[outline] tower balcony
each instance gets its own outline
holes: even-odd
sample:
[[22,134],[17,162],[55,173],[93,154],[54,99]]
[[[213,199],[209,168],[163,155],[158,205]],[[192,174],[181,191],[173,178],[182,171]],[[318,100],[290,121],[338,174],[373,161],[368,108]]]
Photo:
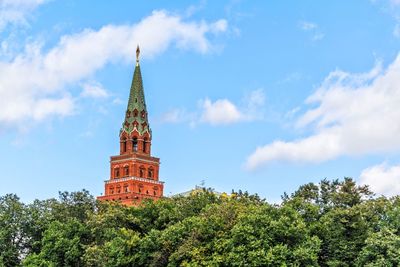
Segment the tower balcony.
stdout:
[[106,180],[105,183],[108,184],[124,182],[131,181],[136,181],[150,183],[158,185],[163,185],[164,183],[165,182],[153,180],[148,178],[144,178],[140,177],[130,176],[131,177],[115,178],[110,180]]

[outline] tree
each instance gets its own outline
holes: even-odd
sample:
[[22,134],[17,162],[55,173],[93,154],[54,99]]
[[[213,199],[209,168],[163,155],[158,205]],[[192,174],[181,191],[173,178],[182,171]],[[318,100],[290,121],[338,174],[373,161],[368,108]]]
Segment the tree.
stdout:
[[376,266],[385,266],[390,267],[399,266],[400,260],[400,235],[395,234],[395,230],[384,228],[381,231],[374,233],[366,240],[366,244],[357,259],[357,266],[365,266],[369,267]]
[[42,251],[38,254],[34,253],[29,255],[25,260],[24,265],[27,266],[37,266],[46,263],[56,266],[82,266],[82,257],[84,253],[84,247],[91,241],[88,229],[80,222],[76,219],[71,219],[65,222],[54,221],[49,225],[48,229],[44,232],[42,242]]
[[311,183],[301,186],[293,194],[284,196],[282,204],[271,205],[257,196],[242,191],[219,195],[210,190],[199,190],[188,196],[166,198],[156,201],[145,201],[137,207],[128,207],[115,203],[98,202],[86,191],[60,194],[59,199],[37,200],[26,206],[14,195],[7,195],[0,198],[0,266],[18,266],[22,262],[22,266],[399,266],[400,198],[373,198],[367,186],[358,186],[350,177],[343,180],[323,180],[318,184]]
[[21,257],[23,256],[24,250],[24,244],[26,237],[23,230],[23,223],[25,220],[25,208],[24,204],[20,202],[19,198],[13,194],[8,194],[0,198],[0,266],[15,266],[19,265]]

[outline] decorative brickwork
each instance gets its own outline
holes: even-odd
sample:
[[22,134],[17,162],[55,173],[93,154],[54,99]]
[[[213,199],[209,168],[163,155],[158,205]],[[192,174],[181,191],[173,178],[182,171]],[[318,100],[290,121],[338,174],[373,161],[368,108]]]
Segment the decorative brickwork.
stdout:
[[138,46],[137,51],[137,61],[132,81],[125,119],[120,130],[120,154],[116,156],[111,156],[110,165],[110,179],[105,182],[105,194],[96,198],[102,201],[118,201],[126,205],[137,205],[144,199],[148,198],[153,199],[160,199],[163,195],[163,182],[159,182],[159,168],[160,162],[159,158],[151,156],[151,142],[152,138],[151,131],[148,120],[148,115],[145,101],[143,85],[139,62],[139,55],[140,51]]

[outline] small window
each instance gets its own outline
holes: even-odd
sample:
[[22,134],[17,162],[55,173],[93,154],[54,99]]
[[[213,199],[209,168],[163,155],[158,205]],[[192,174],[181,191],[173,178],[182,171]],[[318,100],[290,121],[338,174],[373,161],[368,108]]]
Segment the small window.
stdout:
[[136,152],[137,152],[138,146],[138,142],[136,136],[134,139],[133,137],[132,143],[133,151]]
[[139,172],[139,176],[142,178],[144,178],[145,169],[144,168],[140,168]]
[[119,168],[115,168],[114,171],[114,176],[115,178],[119,178],[120,174],[119,172]]
[[125,140],[124,139],[122,146],[123,146],[122,151],[125,152],[127,151],[127,144]]
[[148,169],[148,178],[153,178],[153,170],[152,169]]
[[125,166],[124,169],[124,174],[125,176],[129,176],[129,166]]
[[156,191],[153,191],[154,196],[156,196],[157,192],[156,194]]
[[147,143],[147,138],[144,138],[143,143],[143,152],[146,153],[147,149],[147,145],[148,141]]
[[124,191],[125,193],[129,192],[129,190],[128,185],[125,185],[124,187]]

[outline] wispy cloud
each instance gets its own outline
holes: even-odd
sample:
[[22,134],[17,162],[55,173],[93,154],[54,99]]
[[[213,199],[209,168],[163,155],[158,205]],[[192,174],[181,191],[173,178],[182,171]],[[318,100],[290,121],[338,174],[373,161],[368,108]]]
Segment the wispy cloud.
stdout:
[[4,29],[7,25],[11,24],[18,25],[28,25],[28,19],[33,11],[38,7],[43,4],[50,1],[48,0],[0,0],[0,31]]
[[82,85],[83,89],[82,93],[81,94],[80,93],[81,97],[100,98],[105,98],[109,96],[109,94],[100,83],[93,81],[89,82],[87,82]]
[[322,33],[317,33],[312,36],[312,41],[317,41],[321,40],[326,36]]
[[381,1],[375,0],[370,0],[371,4],[379,6],[379,10],[384,13],[392,17],[395,22],[395,24],[392,32],[394,37],[399,38],[400,38],[400,0],[385,0]]
[[310,35],[311,33],[311,41],[318,41],[322,40],[325,36],[325,34],[321,31],[319,27],[316,23],[308,21],[299,21],[298,23],[298,27],[303,31],[308,32]]
[[227,22],[222,19],[208,23],[204,21],[185,21],[178,15],[173,15],[165,11],[154,11],[151,15],[144,18],[137,24],[127,25],[105,25],[98,30],[86,29],[80,33],[62,36],[59,42],[52,48],[45,52],[40,43],[33,43],[26,45],[25,51],[9,60],[0,61],[0,104],[2,108],[0,112],[0,127],[8,126],[17,127],[42,120],[52,116],[65,116],[73,113],[75,101],[69,85],[84,84],[81,97],[102,97],[108,94],[102,87],[90,80],[94,73],[108,64],[122,61],[127,62],[134,58],[136,44],[142,44],[142,57],[154,57],[165,51],[172,46],[185,50],[193,50],[203,54],[213,51],[211,40],[212,36],[227,30]]
[[194,14],[205,8],[207,1],[206,0],[202,0],[197,4],[191,5],[186,9],[185,14],[186,17],[190,17]]
[[318,28],[317,24],[311,22],[305,21],[300,21],[299,24],[299,26],[302,30],[307,31],[313,30],[317,28]]
[[185,110],[180,108],[173,108],[162,115],[158,120],[159,122],[164,123],[173,123],[171,124],[186,122],[191,121],[193,120],[193,116],[194,114],[189,113]]
[[343,155],[356,155],[377,154],[389,152],[398,152],[400,148],[400,125],[396,122],[400,121],[400,111],[398,107],[400,100],[400,55],[384,70],[379,62],[371,71],[366,73],[354,74],[341,71],[335,71],[329,74],[319,89],[306,100],[306,104],[313,105],[297,119],[296,126],[314,132],[310,136],[292,141],[284,141],[278,140],[270,144],[259,147],[248,157],[246,165],[250,170],[274,161],[282,161],[312,163],[330,160]]

